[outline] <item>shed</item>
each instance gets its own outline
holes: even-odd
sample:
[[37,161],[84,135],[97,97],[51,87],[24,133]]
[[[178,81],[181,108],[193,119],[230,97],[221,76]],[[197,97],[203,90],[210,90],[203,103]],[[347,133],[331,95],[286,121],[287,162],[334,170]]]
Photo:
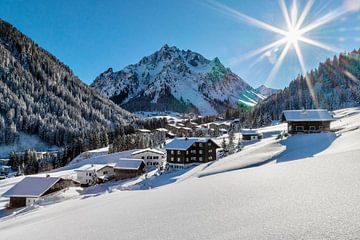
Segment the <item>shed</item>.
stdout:
[[125,158],[123,159],[119,159],[114,166],[113,165],[115,178],[116,179],[118,180],[123,179],[135,177],[144,173],[145,164],[143,160],[141,159],[129,159]]
[[253,129],[243,129],[242,131],[241,129],[242,139],[245,140],[259,140],[263,138],[263,134],[258,132],[257,130]]

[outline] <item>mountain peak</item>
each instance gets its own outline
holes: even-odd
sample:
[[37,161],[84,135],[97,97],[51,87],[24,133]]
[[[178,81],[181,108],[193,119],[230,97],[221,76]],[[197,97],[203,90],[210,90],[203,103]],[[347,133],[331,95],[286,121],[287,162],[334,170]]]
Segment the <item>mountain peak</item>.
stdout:
[[187,112],[191,111],[200,113],[206,115],[210,115],[218,113],[230,106],[236,106],[238,98],[243,91],[251,87],[239,77],[223,66],[217,57],[211,61],[200,54],[189,50],[181,50],[176,47],[165,44],[160,50],[148,56],[144,57],[137,63],[126,67],[122,70],[108,75],[102,74],[90,85],[101,94],[112,99],[118,104],[131,111],[166,111]]

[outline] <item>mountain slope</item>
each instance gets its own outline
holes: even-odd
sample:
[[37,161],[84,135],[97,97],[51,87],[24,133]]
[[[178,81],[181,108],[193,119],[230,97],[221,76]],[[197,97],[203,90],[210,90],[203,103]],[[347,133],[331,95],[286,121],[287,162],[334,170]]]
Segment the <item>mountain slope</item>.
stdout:
[[43,49],[8,23],[0,19],[0,140],[0,144],[10,144],[17,140],[19,132],[24,132],[30,134],[35,134],[50,144],[63,145],[68,144],[74,137],[81,136],[88,130],[102,129],[106,131],[118,125],[122,125],[134,119],[132,115],[98,94],[79,80],[68,67],[63,64],[52,55]]
[[261,85],[261,86],[255,89],[257,93],[263,95],[263,96],[268,97],[273,94],[279,91],[279,89],[275,89],[266,87],[265,85]]
[[346,54],[340,54],[339,57],[335,56],[332,60],[328,59],[323,63],[320,64],[318,68],[308,73],[308,78],[311,91],[309,89],[306,79],[302,76],[297,77],[288,87],[271,96],[257,105],[254,110],[254,114],[253,119],[262,124],[269,124],[271,119],[278,119],[281,112],[286,109],[298,109],[325,108],[330,110],[334,110],[347,107],[360,106],[360,49]]
[[218,58],[211,61],[196,53],[189,50],[185,51],[177,48],[164,45],[160,50],[149,56],[143,58],[139,63],[125,67],[122,71],[115,72],[110,68],[95,79],[91,86],[101,94],[109,98],[129,111],[159,111],[196,112],[207,115],[215,114],[224,111],[227,107],[236,105],[241,93],[248,89],[253,90],[248,84],[230,70],[222,65]]

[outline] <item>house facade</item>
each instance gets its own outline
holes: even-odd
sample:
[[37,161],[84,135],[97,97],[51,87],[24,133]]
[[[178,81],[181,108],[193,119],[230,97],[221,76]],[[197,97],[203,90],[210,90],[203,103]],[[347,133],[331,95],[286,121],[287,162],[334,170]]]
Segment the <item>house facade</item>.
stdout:
[[177,138],[173,140],[173,141],[166,145],[167,157],[167,161],[170,167],[178,168],[182,168],[188,165],[194,164],[203,163],[216,160],[216,149],[220,147],[212,140],[207,138]]
[[280,117],[281,122],[286,122],[288,125],[288,132],[292,134],[301,133],[313,133],[326,132],[331,130],[330,123],[335,120],[333,114],[327,110],[323,109],[313,109],[309,110],[289,110],[283,111]]
[[114,171],[113,167],[109,165],[97,164],[87,164],[75,170],[75,171],[77,175],[77,180],[81,185],[86,186],[92,185],[101,182],[111,179],[114,175]]
[[151,168],[158,167],[162,166],[166,159],[166,157],[165,159],[166,153],[156,149],[152,148],[146,148],[148,149],[143,149],[136,151],[132,153],[132,157],[135,159],[141,159],[144,161],[147,168]]
[[263,134],[259,133],[257,130],[251,129],[243,129],[242,131],[241,129],[242,139],[246,141],[253,140],[261,140],[263,138]]

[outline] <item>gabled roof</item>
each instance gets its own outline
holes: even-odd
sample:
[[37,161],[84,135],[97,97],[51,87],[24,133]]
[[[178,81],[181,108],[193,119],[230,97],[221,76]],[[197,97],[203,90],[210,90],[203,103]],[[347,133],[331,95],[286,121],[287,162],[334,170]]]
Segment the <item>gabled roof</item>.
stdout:
[[62,179],[58,177],[25,177],[25,178],[7,191],[1,196],[8,197],[36,197],[34,198],[40,197],[54,185],[59,181]]
[[210,139],[208,138],[177,138],[167,144],[165,148],[168,150],[186,150],[190,148],[194,143],[199,142],[205,143],[209,141],[209,140],[216,144],[217,146],[217,144]]
[[129,159],[123,158],[125,159],[119,159],[114,166],[114,169],[131,170],[139,170],[139,169],[144,161],[140,159]]
[[325,109],[312,109],[310,110],[287,110],[282,112],[281,116],[281,120],[287,122],[292,122],[311,121],[334,121],[335,119],[332,114],[332,113]]
[[133,152],[132,155],[135,155],[146,152],[152,152],[157,154],[164,155],[165,153],[159,150],[152,148],[145,148],[147,149],[143,149]]
[[74,170],[75,171],[80,172],[97,171],[98,171],[107,166],[108,165],[102,164],[88,164],[84,165],[80,167],[79,168]]

